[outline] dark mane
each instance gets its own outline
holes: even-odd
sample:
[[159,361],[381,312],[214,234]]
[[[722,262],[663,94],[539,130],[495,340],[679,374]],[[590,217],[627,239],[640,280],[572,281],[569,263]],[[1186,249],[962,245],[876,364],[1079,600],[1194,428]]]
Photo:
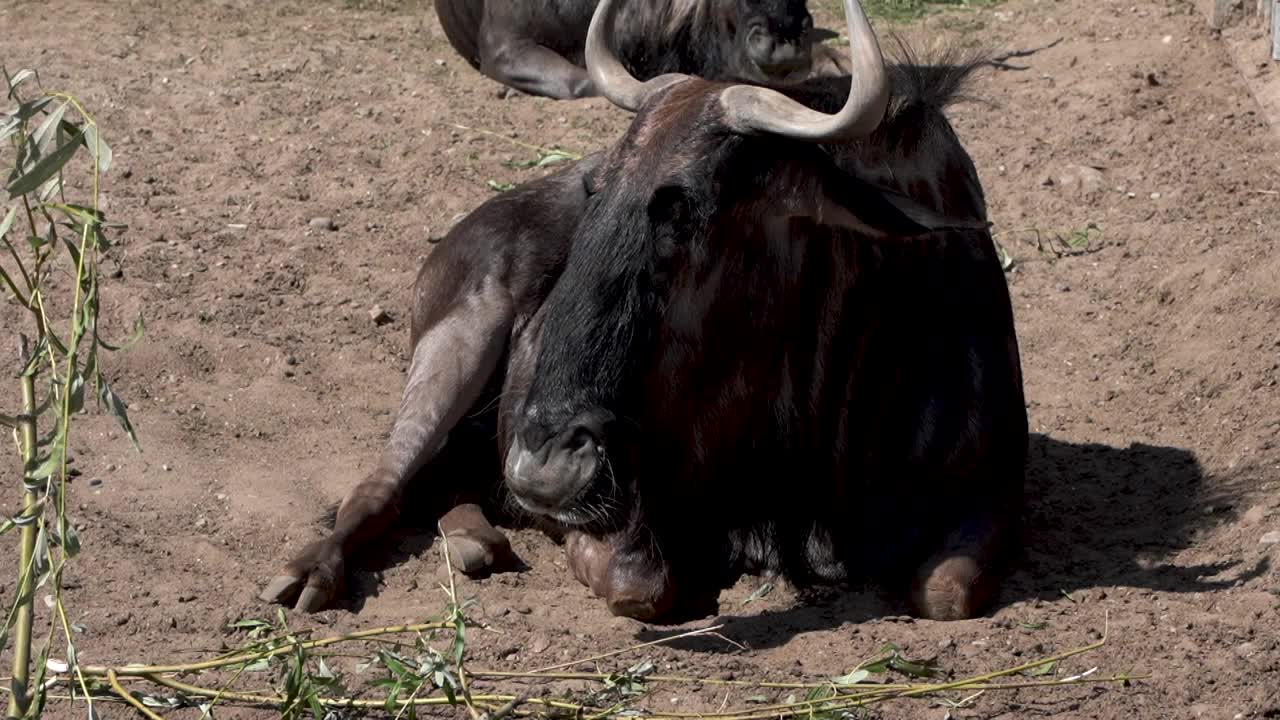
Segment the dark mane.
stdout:
[[618,19],[619,26],[629,25],[633,31],[618,36],[624,43],[620,55],[631,72],[643,79],[670,72],[680,72],[695,67],[728,69],[728,60],[721,42],[697,42],[698,38],[722,37],[727,31],[726,20],[732,0],[654,0],[643,9],[637,4],[625,6]]
[[[990,52],[946,45],[933,52],[934,57],[924,57],[895,34],[893,39],[896,49],[887,60],[891,99],[883,124],[893,126],[907,113],[924,111],[925,115],[937,115],[951,105],[962,102],[983,102],[981,98],[968,92],[977,72],[989,65]],[[794,85],[769,85],[809,106],[824,112],[836,112],[844,102],[849,90],[849,76],[829,76],[810,79]]]

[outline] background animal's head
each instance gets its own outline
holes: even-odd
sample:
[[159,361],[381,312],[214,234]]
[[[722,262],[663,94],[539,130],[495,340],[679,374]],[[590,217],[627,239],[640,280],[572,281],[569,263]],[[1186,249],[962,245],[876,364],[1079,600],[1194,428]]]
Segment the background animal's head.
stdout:
[[812,48],[815,37],[812,17],[807,9],[805,0],[732,0],[736,5],[736,40],[747,59],[757,72],[747,76],[747,80],[779,79],[809,70],[812,62]]
[[[522,507],[572,525],[605,527],[620,524],[635,506],[632,495],[641,432],[663,431],[646,402],[647,390],[663,391],[651,378],[666,371],[664,363],[683,362],[671,348],[703,332],[702,319],[716,296],[737,279],[722,271],[726,260],[747,242],[787,245],[816,224],[846,229],[871,238],[914,236],[935,228],[982,225],[975,221],[951,221],[901,195],[865,183],[838,168],[823,144],[863,139],[877,129],[888,104],[887,74],[879,48],[857,0],[845,0],[855,67],[844,108],[828,116],[773,90],[749,85],[723,85],[681,75],[666,75],[641,83],[626,72],[601,29],[609,26],[615,0],[603,0],[588,35],[587,60],[594,81],[615,104],[638,113],[627,133],[584,177],[588,204],[574,233],[565,270],[544,303],[539,354],[524,406],[516,410],[505,468],[507,484]],[[750,353],[752,338],[724,338]]]

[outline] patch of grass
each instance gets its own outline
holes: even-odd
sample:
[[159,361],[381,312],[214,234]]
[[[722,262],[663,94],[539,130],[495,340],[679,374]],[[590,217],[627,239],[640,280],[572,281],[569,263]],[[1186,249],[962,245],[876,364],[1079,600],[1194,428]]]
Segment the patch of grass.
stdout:
[[[951,9],[972,9],[999,5],[1003,0],[863,0],[862,4],[869,17],[885,20],[891,23],[906,23],[920,18],[932,12]],[[810,10],[825,15],[838,25],[843,17],[842,0],[812,0],[809,4]]]

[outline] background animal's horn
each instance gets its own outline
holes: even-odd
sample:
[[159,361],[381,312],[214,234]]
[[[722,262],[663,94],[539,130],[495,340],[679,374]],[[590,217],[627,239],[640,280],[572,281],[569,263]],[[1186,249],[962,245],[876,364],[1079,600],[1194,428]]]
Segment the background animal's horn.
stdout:
[[585,45],[585,64],[590,77],[597,90],[614,104],[629,111],[636,111],[647,99],[660,90],[689,77],[683,74],[673,73],[662,75],[643,82],[632,76],[614,52],[614,18],[616,14],[616,0],[601,0],[590,23]]
[[882,121],[888,104],[889,92],[886,68],[877,39],[858,0],[843,0],[850,42],[851,78],[850,93],[843,107],[834,115],[814,111],[774,90],[749,85],[736,85],[723,91],[720,100],[730,126],[734,131],[745,134],[765,133],[814,142],[849,139],[870,135]]

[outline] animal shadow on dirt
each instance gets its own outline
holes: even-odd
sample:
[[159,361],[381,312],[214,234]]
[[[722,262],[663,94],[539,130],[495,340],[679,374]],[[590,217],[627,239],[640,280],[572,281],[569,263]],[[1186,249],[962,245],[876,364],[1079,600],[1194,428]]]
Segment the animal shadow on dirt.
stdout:
[[[1173,565],[1166,558],[1191,545],[1199,530],[1234,519],[1234,498],[1206,488],[1204,472],[1193,453],[1183,449],[1135,443],[1126,448],[1090,443],[1064,442],[1042,434],[1031,435],[1027,468],[1024,546],[989,613],[1013,603],[1037,598],[1047,600],[1082,590],[1120,586],[1175,593],[1203,592],[1230,587],[1268,572],[1265,560],[1256,567],[1241,567],[1241,560],[1224,559],[1210,564]],[[881,618],[901,618],[907,609],[880,591],[848,587],[807,594],[786,610],[751,612],[751,604],[729,608],[721,604],[722,615],[699,625],[724,624],[719,632],[755,650],[778,646],[800,633]],[[695,636],[671,641],[670,646],[701,652],[734,652],[734,647],[713,636]],[[687,629],[649,628],[637,634],[645,641],[671,636]]]

